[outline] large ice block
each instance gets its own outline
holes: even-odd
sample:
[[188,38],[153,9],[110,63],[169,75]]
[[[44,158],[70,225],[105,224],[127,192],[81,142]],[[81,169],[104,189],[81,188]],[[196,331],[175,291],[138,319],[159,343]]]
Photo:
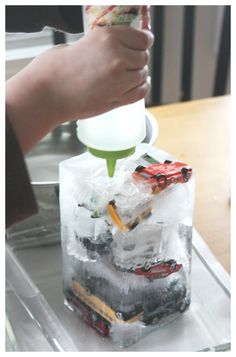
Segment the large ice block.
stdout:
[[[122,347],[130,345],[154,329],[172,321],[188,309],[190,302],[191,245],[192,241],[192,220],[194,200],[194,175],[188,165],[178,163],[169,154],[145,144],[140,144],[133,156],[119,162],[115,177],[111,178],[107,176],[104,161],[86,153],[62,162],[60,166],[60,197],[61,237],[63,256],[64,286],[65,305],[76,312],[90,325],[103,335],[111,338]],[[154,169],[155,175],[151,174]]]

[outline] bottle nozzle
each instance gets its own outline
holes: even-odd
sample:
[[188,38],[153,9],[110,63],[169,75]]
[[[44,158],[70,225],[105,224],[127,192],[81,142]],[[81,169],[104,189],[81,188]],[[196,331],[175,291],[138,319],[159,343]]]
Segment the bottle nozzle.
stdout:
[[109,177],[113,177],[115,172],[116,165],[116,161],[119,159],[122,159],[133,154],[135,151],[135,147],[130,148],[125,150],[117,151],[104,151],[96,149],[89,147],[89,152],[93,155],[97,157],[102,158],[106,160],[107,169]]
[[118,160],[114,159],[106,159],[107,170],[108,172],[109,177],[113,177],[115,172],[116,162]]

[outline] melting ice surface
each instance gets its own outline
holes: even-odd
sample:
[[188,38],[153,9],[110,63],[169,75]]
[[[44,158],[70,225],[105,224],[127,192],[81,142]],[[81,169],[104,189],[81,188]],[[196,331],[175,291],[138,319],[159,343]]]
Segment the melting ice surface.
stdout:
[[[182,313],[190,303],[190,272],[192,225],[192,218],[194,199],[194,176],[187,183],[173,185],[158,194],[153,194],[149,184],[135,181],[132,177],[132,173],[138,165],[150,166],[142,156],[146,153],[160,162],[171,158],[167,153],[153,148],[146,144],[142,144],[137,149],[135,155],[118,163],[115,178],[108,178],[104,161],[93,157],[87,153],[65,161],[60,166],[60,200],[62,243],[63,252],[65,296],[69,292],[73,297],[72,302],[80,309],[85,320],[103,334],[108,330],[112,339],[122,346],[129,345],[156,327]],[[73,278],[77,281],[78,291],[73,285]],[[81,292],[86,288],[89,292],[88,296]],[[107,316],[107,311],[111,311],[111,317]],[[93,313],[97,322],[92,319]]]

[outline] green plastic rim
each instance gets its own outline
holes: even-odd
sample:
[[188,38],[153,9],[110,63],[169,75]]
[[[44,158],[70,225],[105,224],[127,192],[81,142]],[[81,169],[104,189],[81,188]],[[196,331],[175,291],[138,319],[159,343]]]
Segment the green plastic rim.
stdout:
[[107,168],[109,177],[113,177],[115,172],[116,162],[119,159],[121,159],[129,156],[135,153],[135,147],[130,148],[125,150],[117,151],[107,151],[99,150],[89,147],[88,149],[91,154],[95,156],[106,160]]

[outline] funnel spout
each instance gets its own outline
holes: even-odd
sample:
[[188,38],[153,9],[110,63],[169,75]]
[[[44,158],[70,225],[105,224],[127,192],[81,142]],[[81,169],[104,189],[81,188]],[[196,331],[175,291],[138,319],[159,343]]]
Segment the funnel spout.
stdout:
[[90,147],[88,148],[90,153],[95,156],[106,160],[107,170],[109,177],[113,177],[115,173],[116,163],[118,159],[122,159],[131,155],[134,154],[135,150],[135,147],[130,148],[125,150],[117,151],[106,151],[95,149]]

